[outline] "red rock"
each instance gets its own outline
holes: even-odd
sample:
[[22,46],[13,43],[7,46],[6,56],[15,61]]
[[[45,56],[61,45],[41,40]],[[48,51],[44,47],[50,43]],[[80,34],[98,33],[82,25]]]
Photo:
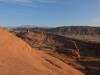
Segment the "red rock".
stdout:
[[1,34],[0,39],[0,75],[84,75],[84,74],[77,70],[66,64],[60,60],[51,56],[48,56],[50,55],[44,53],[31,48],[30,46],[19,38],[18,38],[13,35],[2,29],[0,29],[0,36]]

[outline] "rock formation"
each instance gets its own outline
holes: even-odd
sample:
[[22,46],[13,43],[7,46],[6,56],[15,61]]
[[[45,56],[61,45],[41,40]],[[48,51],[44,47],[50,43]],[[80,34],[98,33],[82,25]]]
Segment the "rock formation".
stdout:
[[60,53],[62,53],[66,55],[78,58],[80,57],[80,53],[78,48],[76,42],[67,38],[63,36],[56,35],[49,33],[44,32],[40,31],[42,32],[36,31],[32,31],[26,32],[28,31],[25,32],[21,31],[20,33],[16,33],[16,35],[20,37],[26,41],[33,47],[36,46],[34,47],[38,46],[40,48],[44,47],[47,48],[54,50]]
[[84,74],[77,70],[67,64],[56,58],[44,53],[45,52],[38,51],[34,49],[33,49],[26,43],[19,38],[18,38],[15,36],[6,31],[7,30],[0,29],[0,36],[1,34],[0,39],[0,75],[84,75]]

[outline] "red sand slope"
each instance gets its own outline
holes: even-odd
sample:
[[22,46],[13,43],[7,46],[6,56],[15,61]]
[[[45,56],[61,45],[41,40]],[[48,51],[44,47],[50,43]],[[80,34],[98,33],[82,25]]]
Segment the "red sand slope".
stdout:
[[25,43],[25,42],[11,34],[6,31],[2,29],[0,29],[0,75],[84,75],[84,74],[73,68],[64,63],[58,59],[48,55],[42,52],[36,51],[37,50],[32,50],[30,46]]

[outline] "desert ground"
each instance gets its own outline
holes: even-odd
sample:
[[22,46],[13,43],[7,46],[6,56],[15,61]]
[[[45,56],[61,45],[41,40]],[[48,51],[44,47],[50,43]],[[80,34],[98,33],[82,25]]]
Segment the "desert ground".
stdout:
[[59,59],[49,55],[42,51],[39,51],[30,47],[27,43],[22,40],[14,35],[10,33],[6,30],[4,29],[0,29],[0,36],[1,34],[0,39],[0,75],[84,75],[83,73],[78,70],[77,70],[71,66],[70,66]]

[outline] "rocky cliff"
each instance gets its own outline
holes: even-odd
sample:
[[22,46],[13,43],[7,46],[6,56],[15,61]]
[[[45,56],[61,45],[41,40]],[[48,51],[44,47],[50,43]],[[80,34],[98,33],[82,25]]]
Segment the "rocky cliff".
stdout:
[[45,53],[31,48],[27,43],[6,31],[7,30],[1,29],[0,30],[0,35],[3,35],[1,36],[0,37],[0,75],[84,75],[84,74],[70,66],[59,59],[56,58],[49,55]]
[[80,56],[79,50],[77,46],[76,42],[63,36],[61,36],[49,33],[45,32],[33,31],[27,31],[26,29],[26,32],[22,32],[22,31],[18,33],[16,33],[17,36],[23,39],[29,43],[33,48],[36,47],[40,49],[44,48],[42,49],[46,48],[44,49],[50,49],[56,52],[62,53],[70,56],[75,56],[73,57],[79,58]]
[[[55,33],[62,34],[66,35],[65,34],[75,35],[73,34],[78,35],[100,35],[100,27],[96,27],[84,26],[62,26],[60,27],[49,28],[37,27],[33,27],[32,29],[32,27],[28,29],[34,30],[32,31],[36,30],[34,31],[43,31]],[[25,28],[24,27],[22,28],[18,27],[20,28],[15,29],[18,30],[24,30]]]
[[[99,34],[100,28],[98,27],[79,27],[81,26],[75,27],[72,26],[68,28],[72,28],[67,30],[68,27],[63,27],[51,28],[21,28],[13,30],[16,32],[14,34],[18,33],[17,34],[17,36],[21,37],[24,40],[30,44],[33,48],[36,47],[42,51],[46,50],[44,49],[48,50],[49,47],[50,50],[48,52],[52,51],[51,54],[56,57],[61,59],[62,61],[66,62],[66,61],[68,57],[65,56],[70,55],[76,57],[81,57],[77,60],[74,60],[77,62],[69,62],[70,65],[74,65],[74,67],[80,70],[86,74],[87,75],[98,75],[100,70],[100,38]],[[60,53],[56,55],[56,52]],[[63,53],[64,55],[64,56],[62,55]],[[69,30],[70,32],[67,31]]]

